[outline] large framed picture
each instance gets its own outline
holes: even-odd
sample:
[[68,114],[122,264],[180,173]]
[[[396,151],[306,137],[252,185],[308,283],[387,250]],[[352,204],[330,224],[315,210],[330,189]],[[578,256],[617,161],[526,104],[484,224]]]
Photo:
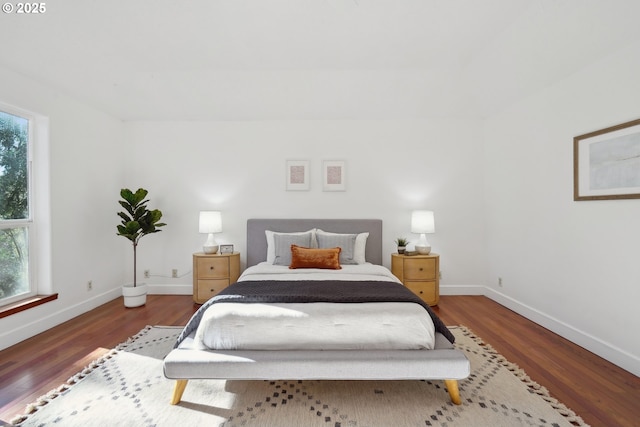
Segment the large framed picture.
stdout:
[[286,191],[309,191],[309,160],[286,160]]
[[323,160],[323,191],[346,191],[346,165],[344,160]]
[[574,137],[574,201],[591,200],[633,199],[640,198],[640,119]]

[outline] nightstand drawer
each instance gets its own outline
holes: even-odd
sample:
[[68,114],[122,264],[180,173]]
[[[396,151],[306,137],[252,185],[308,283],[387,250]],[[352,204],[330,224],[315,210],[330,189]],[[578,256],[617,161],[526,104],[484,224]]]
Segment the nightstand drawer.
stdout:
[[425,302],[430,305],[435,305],[438,301],[438,297],[436,283],[435,281],[406,281],[405,286],[421,298]]
[[225,288],[229,285],[229,279],[213,279],[211,280],[197,280],[197,299],[200,301],[205,301],[209,299]]
[[231,284],[238,280],[240,273],[240,255],[237,251],[233,253],[219,254],[213,254],[197,253],[193,254],[193,297],[195,302],[199,304],[203,303]]
[[436,260],[432,258],[430,259],[411,259],[405,258],[404,263],[404,280],[434,280],[436,277]]
[[424,255],[414,255],[410,256],[398,254],[392,254],[391,260],[392,272],[404,285],[428,304],[432,306],[438,304],[439,300],[439,255],[434,253]]
[[197,277],[201,279],[229,278],[229,261],[227,257],[202,257],[197,260]]

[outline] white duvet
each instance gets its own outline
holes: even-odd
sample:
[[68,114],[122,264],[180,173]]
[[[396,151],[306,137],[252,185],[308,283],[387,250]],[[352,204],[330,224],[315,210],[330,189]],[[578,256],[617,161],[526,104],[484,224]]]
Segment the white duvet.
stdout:
[[[248,304],[220,302],[212,305],[204,314],[196,332],[195,341],[205,348],[223,350],[368,350],[409,349],[434,349],[435,329],[431,318],[425,309],[417,304],[396,302],[344,304],[338,303],[261,303]],[[239,280],[340,280],[374,280],[399,282],[388,269],[374,264],[344,265],[342,270],[300,269],[291,270],[287,267],[263,263],[246,269]]]
[[388,269],[380,265],[376,265],[368,263],[356,265],[342,265],[342,269],[338,270],[318,269],[303,268],[299,269],[289,269],[288,266],[274,265],[264,262],[248,268],[243,272],[238,281],[251,280],[289,280],[293,279],[308,280],[367,280],[390,281],[401,283]]

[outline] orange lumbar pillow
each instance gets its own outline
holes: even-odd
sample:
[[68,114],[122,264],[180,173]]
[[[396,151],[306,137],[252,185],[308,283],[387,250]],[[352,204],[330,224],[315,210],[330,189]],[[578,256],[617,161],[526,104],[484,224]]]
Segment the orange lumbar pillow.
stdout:
[[341,269],[339,258],[341,250],[341,247],[320,249],[315,249],[303,247],[292,244],[291,249],[292,260],[289,269],[306,268],[335,269]]

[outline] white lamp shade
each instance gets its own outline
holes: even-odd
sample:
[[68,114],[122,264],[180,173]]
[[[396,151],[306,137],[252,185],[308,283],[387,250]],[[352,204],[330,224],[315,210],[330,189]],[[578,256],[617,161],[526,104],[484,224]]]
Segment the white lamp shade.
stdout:
[[199,218],[199,233],[218,233],[222,232],[221,215],[220,211],[201,211]]
[[419,241],[415,244],[415,248],[418,253],[425,255],[431,253],[431,247],[426,238],[425,233],[435,233],[434,215],[432,211],[425,211],[421,210],[412,212],[411,227],[411,232],[420,234]]
[[435,228],[434,215],[433,211],[418,210],[420,211],[413,211],[411,221],[411,232],[420,234],[425,233],[435,233]]

